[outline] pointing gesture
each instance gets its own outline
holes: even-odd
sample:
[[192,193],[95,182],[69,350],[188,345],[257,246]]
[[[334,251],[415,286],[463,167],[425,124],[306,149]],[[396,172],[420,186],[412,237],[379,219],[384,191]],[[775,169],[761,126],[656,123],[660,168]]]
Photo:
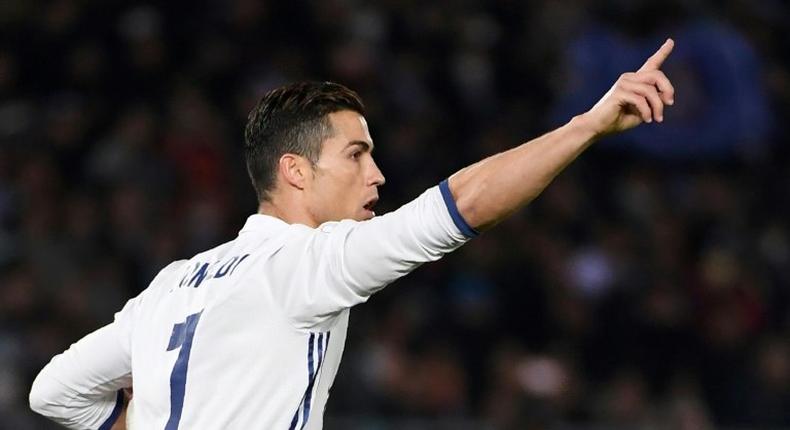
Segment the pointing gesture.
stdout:
[[659,70],[661,66],[666,59],[672,51],[674,47],[674,42],[672,39],[668,39],[651,57],[649,57],[643,65],[637,72]]
[[622,74],[608,92],[585,115],[591,122],[598,135],[602,136],[631,129],[644,122],[649,123],[653,121],[662,122],[665,105],[672,105],[674,101],[674,88],[669,80],[660,69],[662,65],[672,51],[674,44],[673,39],[668,39],[652,56],[648,58],[638,71]]

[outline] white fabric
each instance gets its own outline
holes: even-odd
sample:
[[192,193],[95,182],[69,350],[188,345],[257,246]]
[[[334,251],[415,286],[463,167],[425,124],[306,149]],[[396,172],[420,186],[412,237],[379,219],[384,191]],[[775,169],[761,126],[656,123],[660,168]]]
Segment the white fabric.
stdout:
[[[135,399],[127,423],[136,429],[165,429],[176,401],[170,401],[180,384],[184,391],[179,429],[321,429],[324,408],[343,353],[350,308],[425,262],[433,261],[462,245],[467,239],[453,222],[437,186],[396,211],[364,222],[346,221],[326,223],[314,229],[262,215],[251,216],[236,239],[186,260],[174,262],[161,271],[148,288],[117,313],[114,322],[85,337],[55,358],[39,374],[30,393],[31,408],[72,429],[97,428],[112,414],[117,389],[133,385]],[[187,377],[184,383],[170,381],[180,368]],[[310,387],[311,362],[315,383]],[[176,361],[189,350],[188,360]]]

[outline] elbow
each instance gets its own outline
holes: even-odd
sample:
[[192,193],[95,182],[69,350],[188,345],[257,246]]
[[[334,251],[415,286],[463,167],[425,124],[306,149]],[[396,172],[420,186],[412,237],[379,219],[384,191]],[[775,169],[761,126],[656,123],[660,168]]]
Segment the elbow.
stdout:
[[457,213],[461,221],[475,231],[482,231],[486,229],[484,215],[471,199],[460,199],[457,203]]
[[482,184],[478,183],[477,184],[467,181],[465,176],[459,175],[454,175],[440,185],[445,203],[454,221],[460,228],[465,227],[476,233],[485,224],[482,218],[486,215],[480,211],[479,202],[477,198],[477,194]]
[[468,186],[463,189],[453,193],[455,201],[456,210],[461,223],[464,224],[476,234],[488,229],[498,221],[496,210],[492,202],[487,202],[480,198],[486,188],[486,184],[483,181],[475,186]]
[[30,409],[35,412],[43,415],[47,405],[48,404],[46,388],[44,387],[45,383],[41,380],[43,379],[40,373],[33,382],[29,395],[29,401]]
[[52,407],[56,404],[57,394],[55,388],[55,382],[51,380],[45,375],[45,371],[42,371],[36,378],[33,383],[29,395],[29,404],[32,411],[45,416],[50,416]]

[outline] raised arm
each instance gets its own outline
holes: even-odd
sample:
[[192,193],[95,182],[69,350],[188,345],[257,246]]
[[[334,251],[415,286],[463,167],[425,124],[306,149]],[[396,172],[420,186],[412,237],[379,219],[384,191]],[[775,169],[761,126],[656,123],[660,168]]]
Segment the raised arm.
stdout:
[[635,127],[642,122],[662,121],[664,104],[672,105],[673,87],[659,69],[674,44],[670,39],[635,73],[623,74],[608,93],[588,112],[575,118],[568,124],[550,133],[508,151],[492,156],[464,169],[396,211],[362,222],[348,220],[323,224],[317,229],[295,226],[288,234],[283,246],[267,260],[275,268],[262,272],[259,277],[269,276],[273,273],[291,273],[288,281],[270,278],[267,284],[279,286],[273,289],[276,300],[299,329],[312,329],[336,315],[338,311],[360,303],[391,282],[405,275],[424,263],[436,260],[458,248],[480,230],[490,227],[537,196],[558,173],[598,137]]
[[450,190],[456,202],[459,212],[469,225],[478,230],[486,230],[531,201],[572,161],[600,137],[630,129],[644,122],[662,122],[664,106],[674,104],[674,88],[659,68],[673,49],[674,42],[669,38],[644,64],[638,71],[621,75],[608,92],[589,111],[574,118],[564,126],[512,149],[492,156],[459,171],[449,179]]

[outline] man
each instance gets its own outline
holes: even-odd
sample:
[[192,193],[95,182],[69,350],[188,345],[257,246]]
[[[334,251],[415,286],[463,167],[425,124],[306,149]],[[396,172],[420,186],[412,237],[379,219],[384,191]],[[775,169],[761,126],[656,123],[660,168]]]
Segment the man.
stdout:
[[[122,428],[126,425],[146,429],[321,429],[325,404],[342,355],[350,308],[425,262],[437,260],[483,230],[488,229],[536,197],[562,169],[599,137],[629,129],[643,122],[662,121],[664,106],[673,104],[674,89],[659,68],[674,47],[670,39],[637,72],[624,74],[594,107],[555,131],[465,168],[392,213],[376,217],[373,211],[384,178],[372,158],[373,142],[365,122],[363,105],[356,94],[341,85],[329,83],[301,83],[277,89],[264,96],[250,115],[245,133],[247,166],[260,203],[258,214],[251,216],[237,238],[218,247],[166,266],[143,293],[128,302],[111,323],[82,339],[51,361],[39,374],[29,395],[32,409],[70,428]],[[124,389],[133,386],[134,396],[124,421]]]

